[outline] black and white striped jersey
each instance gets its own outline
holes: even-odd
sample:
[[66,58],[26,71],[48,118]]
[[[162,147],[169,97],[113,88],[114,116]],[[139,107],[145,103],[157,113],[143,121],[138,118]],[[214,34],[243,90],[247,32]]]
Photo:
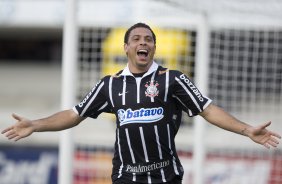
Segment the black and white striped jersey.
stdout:
[[134,77],[127,67],[114,76],[107,76],[100,80],[85,98],[77,105],[73,108],[80,116],[87,117],[97,118],[100,113],[105,112],[114,113],[116,116],[116,134],[115,151],[113,161],[113,165],[112,180],[115,181],[119,178],[124,181],[128,181],[140,183],[163,183],[171,180],[177,175],[183,177],[183,169],[176,152],[174,139],[180,126],[182,111],[185,111],[190,117],[196,115],[204,109],[211,103],[210,99],[202,95],[188,77],[179,71],[165,69],[154,62],[149,70],[141,77]]

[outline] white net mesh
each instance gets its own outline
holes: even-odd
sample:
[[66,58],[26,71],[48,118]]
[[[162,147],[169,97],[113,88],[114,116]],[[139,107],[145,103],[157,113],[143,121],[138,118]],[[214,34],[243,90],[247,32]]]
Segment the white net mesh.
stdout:
[[[282,83],[281,72],[282,66],[282,30],[261,28],[253,29],[225,28],[223,29],[216,29],[211,32],[210,43],[209,85],[209,95],[214,101],[214,102],[240,119],[249,123],[256,124],[271,119],[273,123],[272,129],[277,132],[281,132],[281,116],[279,115],[282,110]],[[276,164],[282,161],[281,150],[276,152],[268,151],[264,151],[261,147],[257,147],[252,142],[248,143],[243,138],[229,133],[218,131],[212,131],[215,129],[209,128],[212,132],[207,140],[207,168],[205,174],[207,183],[248,183],[277,184],[282,182],[282,168]]]
[[275,113],[281,112],[282,102],[281,94],[282,90],[281,83],[281,72],[282,57],[281,53],[282,49],[282,30],[240,30],[224,29],[217,31],[213,31],[211,35],[211,45],[210,72],[210,81],[209,85],[210,91],[210,96],[221,106],[230,111],[242,113],[246,112],[252,115],[256,115],[259,113],[263,113],[266,109]]
[[106,36],[108,32],[108,28],[92,28],[84,27],[86,28],[81,28],[79,33],[80,37],[79,46],[79,64],[78,62],[79,70],[79,76],[78,97],[80,98],[88,92],[99,79],[101,70],[100,68],[100,64],[102,61],[102,56],[101,47],[102,41]]

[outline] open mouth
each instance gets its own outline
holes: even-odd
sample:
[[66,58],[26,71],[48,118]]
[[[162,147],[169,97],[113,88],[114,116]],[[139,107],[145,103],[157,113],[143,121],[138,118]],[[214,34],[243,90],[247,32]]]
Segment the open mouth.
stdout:
[[148,55],[148,50],[142,49],[141,49],[137,51],[137,55],[143,57],[147,57]]

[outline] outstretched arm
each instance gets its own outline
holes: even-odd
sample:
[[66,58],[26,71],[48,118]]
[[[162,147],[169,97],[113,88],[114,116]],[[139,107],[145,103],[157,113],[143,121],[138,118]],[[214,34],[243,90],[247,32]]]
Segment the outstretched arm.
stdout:
[[17,120],[17,122],[13,125],[3,130],[1,133],[5,135],[8,139],[17,141],[30,135],[34,132],[54,131],[58,131],[70,128],[75,126],[79,124],[84,118],[83,118],[79,116],[78,116],[72,109],[59,112],[46,118],[35,120],[30,120],[24,117],[19,116],[15,114],[12,114],[13,118]]
[[268,122],[256,127],[254,127],[239,120],[229,114],[222,109],[215,105],[211,104],[200,114],[204,119],[205,119],[212,124],[229,131],[239,134],[247,136],[252,140],[255,142],[264,146],[267,148],[273,147],[277,147],[279,143],[278,139],[282,138],[281,137],[280,135],[274,132],[270,131],[266,129],[271,123],[272,122]]

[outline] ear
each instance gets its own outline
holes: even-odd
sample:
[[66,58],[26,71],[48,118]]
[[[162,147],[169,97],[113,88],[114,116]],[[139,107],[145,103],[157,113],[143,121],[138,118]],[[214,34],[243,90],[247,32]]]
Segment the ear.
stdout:
[[125,42],[124,46],[124,50],[127,56],[128,50],[128,46]]
[[156,45],[154,45],[154,55],[156,52]]

